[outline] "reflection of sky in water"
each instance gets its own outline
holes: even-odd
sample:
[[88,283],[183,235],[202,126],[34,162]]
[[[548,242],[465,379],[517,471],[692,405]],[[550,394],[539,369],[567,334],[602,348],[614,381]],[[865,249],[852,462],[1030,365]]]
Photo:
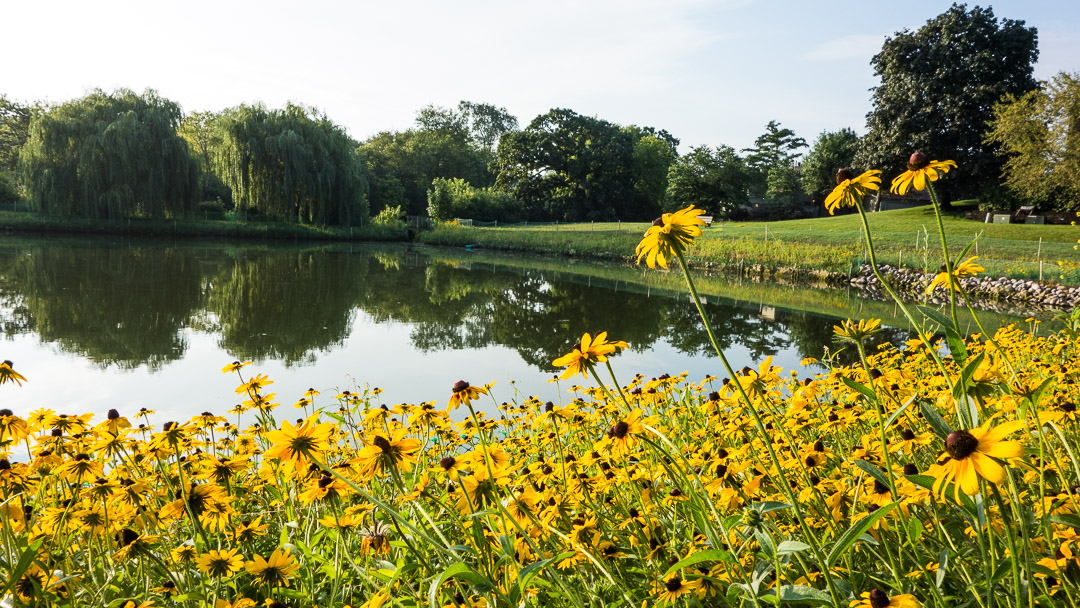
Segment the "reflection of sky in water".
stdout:
[[[315,403],[328,404],[340,390],[353,390],[364,383],[384,389],[381,400],[388,405],[435,400],[445,406],[454,382],[463,379],[478,386],[494,380],[494,398],[501,402],[532,395],[559,402],[558,386],[547,381],[553,376],[530,367],[515,350],[502,346],[423,353],[415,350],[410,341],[411,324],[392,322],[374,324],[364,312],[356,312],[351,335],[342,346],[314,354],[314,363],[287,367],[279,361],[259,361],[242,369],[246,378],[252,373],[267,374],[274,382],[263,393],[277,392],[276,401],[283,405],[276,411],[279,421],[301,415],[290,406],[311,386],[322,392]],[[185,420],[206,410],[222,415],[240,401],[234,391],[238,383],[235,374],[221,374],[220,369],[234,359],[217,345],[217,336],[188,329],[182,331],[187,348],[184,356],[151,373],[144,365],[128,371],[113,366],[105,369],[77,355],[62,352],[56,345],[42,345],[35,334],[18,335],[3,344],[3,357],[16,362],[16,369],[30,380],[21,387],[10,385],[0,387],[0,403],[21,415],[44,406],[59,413],[94,412],[99,421],[111,407],[130,417],[142,406],[156,411],[156,422],[174,419]],[[627,383],[638,371],[647,377],[688,372],[690,381],[699,381],[707,375],[725,376],[719,358],[682,354],[662,340],[643,352],[628,351],[610,359],[621,383]],[[726,351],[736,370],[745,365],[757,366],[745,348],[736,345]],[[774,355],[773,364],[789,369],[798,365],[801,356],[789,347]],[[564,401],[572,396],[564,390],[575,384],[594,385],[579,377],[561,382]],[[480,407],[491,412],[494,404],[484,397]]]

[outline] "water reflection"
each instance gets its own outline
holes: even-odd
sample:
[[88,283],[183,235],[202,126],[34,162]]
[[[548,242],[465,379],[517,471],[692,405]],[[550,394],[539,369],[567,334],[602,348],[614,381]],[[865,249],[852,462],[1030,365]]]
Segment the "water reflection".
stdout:
[[[504,258],[402,246],[241,247],[206,244],[161,245],[125,242],[105,244],[84,241],[62,244],[25,240],[8,243],[0,253],[0,323],[7,336],[27,334],[104,366],[159,368],[185,356],[189,328],[216,336],[218,346],[232,358],[280,361],[286,366],[314,364],[319,354],[339,348],[354,334],[356,314],[363,312],[365,323],[407,324],[411,351],[422,354],[502,346],[514,350],[530,367],[552,373],[551,361],[565,352],[581,333],[605,330],[630,344],[632,351],[646,353],[661,341],[686,356],[711,357],[712,350],[695,309],[674,277],[603,265],[570,266],[555,259]],[[816,297],[807,290],[704,283],[705,309],[722,348],[742,347],[753,361],[787,350],[817,358],[831,341],[837,316],[888,316],[887,305],[856,302],[841,292],[823,292]],[[720,294],[759,296],[756,306],[724,299]],[[806,312],[816,308],[840,311],[834,317]],[[889,330],[882,339],[904,339],[902,330]],[[363,345],[377,352],[384,344]]]

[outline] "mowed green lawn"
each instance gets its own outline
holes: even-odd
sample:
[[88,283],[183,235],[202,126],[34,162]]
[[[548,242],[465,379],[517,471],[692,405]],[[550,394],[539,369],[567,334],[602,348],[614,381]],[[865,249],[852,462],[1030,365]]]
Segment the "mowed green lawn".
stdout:
[[[797,265],[839,270],[866,259],[859,215],[852,215],[772,222],[714,222],[693,247],[691,255],[705,261],[759,263],[769,265]],[[950,254],[955,257],[978,237],[967,256],[978,255],[988,274],[1039,279],[1080,285],[1080,225],[987,224],[962,218],[963,207],[958,205],[954,214],[943,218]],[[630,255],[637,238],[649,227],[648,223],[586,223],[571,224],[517,225],[495,228],[467,228],[459,238],[471,234],[477,244],[536,250],[562,251],[569,248],[579,252]],[[934,271],[941,265],[941,243],[932,206],[872,213],[867,216],[880,262]]]

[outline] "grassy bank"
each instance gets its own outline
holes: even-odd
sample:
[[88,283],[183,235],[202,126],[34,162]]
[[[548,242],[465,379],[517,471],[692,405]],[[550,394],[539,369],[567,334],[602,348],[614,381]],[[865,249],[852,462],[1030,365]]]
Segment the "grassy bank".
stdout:
[[[713,223],[688,253],[692,262],[723,266],[760,265],[772,268],[803,268],[845,273],[866,259],[858,215],[763,223]],[[950,250],[955,256],[977,237],[978,244],[969,255],[977,254],[989,274],[1016,278],[1035,279],[1072,285],[1080,284],[1080,270],[1076,263],[1080,226],[1017,225],[987,224],[966,220],[959,216],[946,216],[944,224]],[[490,248],[626,259],[630,257],[648,223],[583,223],[579,224],[497,228],[473,228],[445,225],[417,237],[425,243],[454,246],[477,245]],[[868,217],[880,261],[930,272],[940,266],[940,240],[936,233],[936,220],[930,207],[872,213]]]
[[50,233],[135,236],[146,237],[195,237],[241,239],[322,240],[395,241],[406,239],[406,230],[371,224],[360,227],[330,227],[300,224],[240,222],[198,219],[153,221],[132,219],[116,221],[65,219],[50,218],[26,213],[0,212],[0,231],[27,233]]

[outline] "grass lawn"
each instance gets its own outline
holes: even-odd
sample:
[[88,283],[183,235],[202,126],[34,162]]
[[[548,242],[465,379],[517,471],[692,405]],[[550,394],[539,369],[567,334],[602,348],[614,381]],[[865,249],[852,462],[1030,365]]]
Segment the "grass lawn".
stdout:
[[[806,267],[845,272],[866,258],[859,215],[772,222],[717,222],[707,228],[690,253],[696,260],[724,264],[738,263]],[[962,212],[970,207],[956,205],[955,214],[943,218],[950,254],[955,256],[978,237],[978,242],[967,255],[977,255],[989,274],[1023,278],[1042,279],[1075,285],[1080,283],[1080,253],[1075,248],[1080,238],[1080,226],[1055,225],[989,224],[963,219]],[[617,257],[629,256],[649,223],[580,223],[574,224],[515,226],[495,228],[443,228],[421,235],[422,240],[434,244],[458,245],[477,244],[490,247]],[[933,271],[941,265],[941,244],[932,207],[871,213],[868,218],[880,262]]]

